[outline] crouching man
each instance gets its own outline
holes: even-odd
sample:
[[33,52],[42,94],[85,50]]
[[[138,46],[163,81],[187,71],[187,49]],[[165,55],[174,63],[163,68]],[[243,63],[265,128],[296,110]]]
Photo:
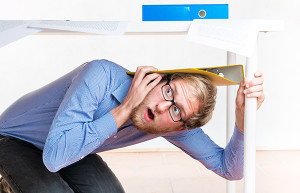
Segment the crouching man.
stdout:
[[112,62],[105,60],[96,60],[84,64],[62,77],[47,85],[22,97],[9,107],[0,117],[0,173],[4,179],[15,193],[22,192],[47,192],[51,193],[82,192],[86,193],[101,192],[105,193],[124,192],[122,185],[114,174],[97,153],[127,146],[142,142],[158,137],[164,138],[204,165],[208,169],[229,180],[235,180],[243,178],[244,111],[245,95],[257,98],[259,108],[264,99],[262,74],[257,72],[254,79],[250,81],[245,80],[240,83],[236,100],[236,122],[233,135],[228,145],[224,149],[215,144],[200,128],[211,119],[215,104],[216,94],[216,88],[209,79],[201,75],[189,74],[174,74],[170,76],[155,73],[149,74],[147,73],[158,69],[150,66],[138,67],[134,77],[127,75],[124,68]]

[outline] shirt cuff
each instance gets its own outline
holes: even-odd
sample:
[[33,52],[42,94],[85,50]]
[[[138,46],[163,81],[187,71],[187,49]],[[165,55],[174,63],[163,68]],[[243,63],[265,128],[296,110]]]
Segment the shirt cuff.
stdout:
[[105,115],[98,119],[94,121],[93,122],[94,127],[100,139],[105,140],[116,133],[117,133],[117,125],[114,118],[110,112],[109,112],[105,114]]
[[236,149],[240,149],[242,148],[243,150],[244,146],[244,133],[243,133],[238,129],[236,125],[235,126],[234,131],[232,136],[231,139],[231,143],[232,147],[234,147]]

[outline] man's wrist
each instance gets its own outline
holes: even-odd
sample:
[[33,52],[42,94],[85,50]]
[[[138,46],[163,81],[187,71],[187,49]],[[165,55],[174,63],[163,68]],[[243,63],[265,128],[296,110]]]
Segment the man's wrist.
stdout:
[[244,133],[244,128],[240,123],[239,125],[236,121],[236,126],[238,129],[239,130],[243,133]]
[[120,128],[130,117],[130,113],[131,115],[132,110],[129,109],[131,108],[127,108],[126,105],[120,104],[119,106],[111,110],[110,112],[113,116],[116,122],[117,126],[117,128]]
[[235,123],[238,129],[243,133],[244,133],[244,110],[240,109],[237,108],[236,111],[236,121]]

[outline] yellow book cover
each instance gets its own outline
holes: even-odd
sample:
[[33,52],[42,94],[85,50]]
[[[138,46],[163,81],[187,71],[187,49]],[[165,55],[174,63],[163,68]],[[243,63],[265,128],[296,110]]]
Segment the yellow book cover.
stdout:
[[[153,71],[150,73],[162,73],[166,74],[181,73],[194,73],[203,75],[207,77],[212,80],[213,84],[217,86],[222,86],[235,85],[240,83],[244,78],[244,70],[243,65],[229,65],[227,66],[208,67],[198,68],[193,68],[177,69],[165,70]],[[132,75],[136,74],[135,73],[135,72],[127,72],[127,74]]]

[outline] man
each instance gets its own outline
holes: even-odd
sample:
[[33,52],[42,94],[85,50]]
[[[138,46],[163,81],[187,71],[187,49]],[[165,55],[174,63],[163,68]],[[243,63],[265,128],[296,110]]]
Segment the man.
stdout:
[[250,81],[243,80],[239,88],[236,103],[236,127],[231,140],[225,149],[219,147],[199,128],[210,119],[215,102],[216,89],[207,78],[198,75],[193,76],[180,74],[167,77],[157,73],[147,74],[149,72],[157,69],[153,67],[138,67],[134,78],[126,74],[127,70],[112,62],[105,60],[97,60],[84,64],[57,80],[42,88],[25,95],[6,110],[0,117],[0,134],[2,138],[0,142],[0,173],[15,192],[85,192],[89,193],[96,192],[125,192],[117,178],[97,153],[138,143],[161,136],[219,175],[230,180],[241,179],[243,174],[243,135],[244,93],[251,97],[258,97],[258,108],[264,99],[262,88],[263,79],[261,73],[256,73],[255,78]]

